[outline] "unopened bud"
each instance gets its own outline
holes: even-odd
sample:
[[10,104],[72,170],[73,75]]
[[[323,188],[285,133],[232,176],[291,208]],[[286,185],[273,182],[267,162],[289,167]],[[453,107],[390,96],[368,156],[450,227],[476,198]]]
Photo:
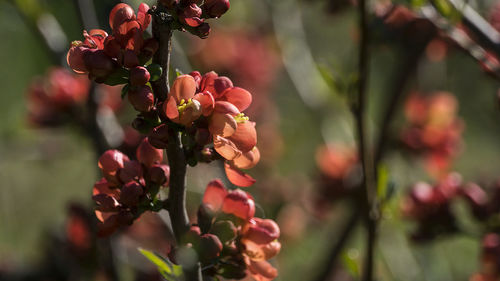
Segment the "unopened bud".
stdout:
[[150,74],[146,68],[141,66],[137,66],[137,67],[130,69],[130,74],[129,78],[131,86],[139,86],[144,85],[148,82],[150,78]]
[[236,228],[232,222],[228,220],[222,220],[224,221],[219,221],[214,224],[209,232],[215,235],[224,243],[228,241],[232,240],[236,238]]
[[141,143],[137,149],[136,154],[138,160],[143,164],[148,167],[150,167],[154,164],[156,164],[160,163],[163,159],[163,151],[155,148],[149,143],[148,138],[145,138]]
[[229,0],[205,0],[205,1],[202,7],[203,7],[203,12],[206,13],[209,17],[216,18],[220,17],[222,15],[228,11],[230,7],[230,3]]
[[164,186],[167,186],[169,182],[170,171],[170,167],[168,165],[164,164],[155,164],[149,169],[149,173],[148,173],[150,181],[156,184]]
[[169,138],[168,130],[168,126],[165,124],[161,124],[153,129],[149,135],[149,140],[150,144],[156,148],[161,149],[166,149],[168,145],[168,136]]
[[111,73],[114,69],[114,63],[112,59],[106,55],[103,50],[96,50],[92,49],[83,53],[83,59],[86,67],[90,75],[99,78],[105,77]]
[[144,86],[132,87],[131,89],[128,93],[128,97],[129,101],[136,110],[142,112],[147,112],[152,110],[154,106],[154,96],[150,87],[146,85],[142,85]]

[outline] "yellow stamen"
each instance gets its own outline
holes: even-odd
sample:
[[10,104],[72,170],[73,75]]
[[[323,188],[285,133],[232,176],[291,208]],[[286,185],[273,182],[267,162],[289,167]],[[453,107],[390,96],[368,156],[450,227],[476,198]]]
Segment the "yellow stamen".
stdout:
[[240,113],[235,116],[234,115],[234,119],[235,119],[237,123],[244,123],[249,120],[249,117],[245,116],[245,114],[244,113]]

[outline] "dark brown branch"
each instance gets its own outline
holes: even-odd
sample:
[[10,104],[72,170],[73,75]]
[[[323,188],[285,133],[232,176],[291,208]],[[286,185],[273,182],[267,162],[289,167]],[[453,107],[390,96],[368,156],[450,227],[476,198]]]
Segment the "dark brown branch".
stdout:
[[157,39],[160,47],[153,57],[153,62],[161,66],[162,70],[162,74],[159,79],[151,83],[155,96],[161,101],[165,100],[169,91],[169,78],[170,56],[172,46],[172,31],[167,22],[169,15],[163,11],[162,6],[157,5],[152,17],[152,29],[153,37]]
[[326,264],[317,276],[316,281],[330,280],[330,276],[334,268],[335,263],[348,242],[351,235],[360,218],[362,213],[360,208],[356,208],[354,205],[354,210],[353,212],[344,226],[337,241],[333,245],[327,258],[324,264]]
[[171,130],[169,138],[169,142],[167,150],[167,154],[169,162],[170,170],[169,199],[170,203],[169,210],[171,220],[174,234],[177,242],[180,243],[184,234],[189,230],[189,221],[186,209],[186,175],[187,163],[181,141],[181,133],[175,130]]
[[356,123],[356,129],[358,140],[358,151],[362,166],[363,171],[362,186],[364,190],[363,202],[362,206],[364,213],[364,217],[367,229],[367,242],[362,280],[367,281],[373,280],[374,262],[374,251],[376,240],[376,230],[378,215],[373,212],[375,203],[374,196],[375,188],[373,183],[374,171],[371,155],[367,141],[365,116],[366,112],[367,93],[369,69],[369,42],[370,36],[369,32],[367,4],[366,0],[360,0],[358,6],[359,20],[359,24],[361,35],[359,53],[359,74],[357,103],[354,111]]
[[[181,138],[183,133],[177,128],[170,128],[167,153],[170,168],[169,199],[169,206],[168,210],[173,232],[178,246],[182,243],[183,237],[189,229],[190,225],[186,207],[186,182],[187,162]],[[159,48],[153,58],[153,62],[162,67],[162,76],[156,81],[151,83],[155,96],[160,102],[165,100],[169,91],[169,81],[168,77],[169,73],[172,33],[169,23],[169,15],[161,5],[157,2],[157,6],[152,10],[152,24],[153,36],[159,43]],[[196,263],[192,268],[183,268],[186,280],[198,281],[202,281],[201,268],[200,263]]]

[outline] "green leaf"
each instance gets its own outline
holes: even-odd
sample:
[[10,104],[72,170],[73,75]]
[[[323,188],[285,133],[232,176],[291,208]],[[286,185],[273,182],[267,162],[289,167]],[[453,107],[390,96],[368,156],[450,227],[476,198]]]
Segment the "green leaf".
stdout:
[[181,70],[176,68],[175,70],[176,74],[176,78],[177,77],[181,75],[185,75],[184,74]]
[[148,71],[150,74],[150,81],[154,81],[158,80],[161,76],[162,72],[162,68],[160,65],[156,64],[151,64],[146,67]]
[[360,273],[358,262],[356,259],[357,254],[357,250],[352,249],[347,252],[342,253],[342,262],[344,266],[351,275],[351,276],[356,277],[354,278],[359,277]]
[[377,197],[379,202],[384,200],[387,196],[387,190],[389,182],[389,172],[387,166],[381,164],[381,165],[378,166],[377,173],[378,173],[377,178]]
[[140,248],[138,248],[139,252],[143,255],[150,261],[157,266],[160,273],[167,281],[173,281],[182,280],[179,278],[182,274],[182,267],[174,264],[168,260],[153,252]]
[[130,84],[127,84],[122,88],[121,93],[121,98],[123,99],[127,94],[129,90],[130,86]]

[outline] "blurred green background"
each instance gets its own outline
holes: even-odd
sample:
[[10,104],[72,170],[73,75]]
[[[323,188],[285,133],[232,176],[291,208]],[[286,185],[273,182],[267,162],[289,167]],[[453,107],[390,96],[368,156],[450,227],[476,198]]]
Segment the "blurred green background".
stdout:
[[[318,172],[314,158],[317,146],[325,142],[337,141],[353,143],[352,122],[346,103],[346,94],[328,87],[317,69],[325,67],[340,77],[349,77],[356,69],[357,54],[356,13],[352,7],[335,14],[327,13],[325,1],[263,0],[231,0],[231,9],[221,20],[212,23],[212,35],[220,29],[240,27],[270,34],[273,50],[278,53],[280,67],[273,81],[269,98],[275,105],[276,129],[283,138],[279,148],[283,151],[264,171],[257,167],[254,175],[264,188],[249,191],[264,199],[277,185],[291,196],[300,196],[302,190],[313,190]],[[49,129],[35,129],[27,126],[26,89],[33,76],[44,74],[51,64],[42,43],[11,2],[0,0],[0,62],[0,199],[0,263],[27,266],[37,260],[45,232],[59,230],[65,217],[65,208],[70,199],[90,204],[91,186],[98,177],[95,156],[90,141],[74,126]],[[485,75],[477,63],[463,52],[450,48],[445,60],[437,62],[421,61],[408,89],[449,91],[456,95],[460,103],[459,116],[465,120],[464,147],[453,167],[468,181],[491,182],[500,176],[500,113],[497,100],[498,82]],[[381,280],[466,280],[478,268],[479,237],[460,235],[423,246],[413,245],[405,238],[410,226],[400,218],[398,199],[412,182],[429,179],[420,163],[410,161],[399,152],[389,154],[387,165],[396,188],[396,195],[384,210],[377,250],[376,268]],[[304,232],[296,239],[285,239],[276,263],[280,271],[279,280],[311,280],[318,268],[324,267],[324,253],[334,241],[349,212],[342,203],[331,209],[327,222],[308,217]],[[371,48],[372,52],[369,86],[370,132],[377,135],[380,124],[380,107],[385,104],[398,58],[395,47],[388,44],[377,44]],[[81,30],[73,0],[20,1],[30,17],[41,11],[52,13],[66,34],[69,41],[81,39]],[[360,226],[343,255],[343,265],[355,276],[363,250],[363,230]],[[198,43],[187,34],[176,33],[177,47],[188,53]],[[101,26],[107,26],[106,15],[113,6],[113,1],[95,1]],[[262,203],[265,211],[274,216],[279,207],[268,203]],[[199,190],[206,183],[195,179],[190,189]],[[400,111],[394,127],[404,122]],[[490,3],[481,3],[482,12],[486,13]],[[173,57],[174,64],[183,59]],[[133,1],[132,5],[135,9],[139,4]],[[195,169],[206,169],[203,165]]]

